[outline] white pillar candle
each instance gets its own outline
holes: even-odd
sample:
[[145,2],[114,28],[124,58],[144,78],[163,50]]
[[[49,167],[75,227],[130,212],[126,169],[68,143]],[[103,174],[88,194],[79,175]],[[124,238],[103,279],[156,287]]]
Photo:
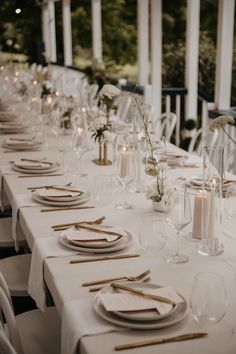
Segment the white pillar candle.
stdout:
[[207,232],[208,240],[213,240],[215,237],[215,227],[216,217],[215,219],[216,213],[216,209],[215,190],[215,185],[214,180],[212,184],[212,189],[210,195],[209,215],[208,222],[208,228]]
[[121,178],[125,178],[127,176],[129,167],[129,152],[127,152],[127,148],[125,146],[121,149],[123,150],[119,153],[121,154],[120,157],[121,161],[120,162],[120,174]]
[[82,145],[82,138],[84,130],[83,128],[79,127],[77,128],[77,132],[76,145],[78,146]]
[[208,219],[207,221],[209,206],[209,196],[204,192],[199,192],[196,196],[195,194],[194,203],[194,212],[193,219],[192,236],[193,238],[200,239],[204,236],[206,236],[206,230]]

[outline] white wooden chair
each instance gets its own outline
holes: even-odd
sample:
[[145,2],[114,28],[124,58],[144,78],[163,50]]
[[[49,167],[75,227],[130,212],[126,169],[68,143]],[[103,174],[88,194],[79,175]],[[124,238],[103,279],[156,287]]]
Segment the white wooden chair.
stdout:
[[[60,340],[61,322],[58,314],[55,308],[50,308],[44,313],[37,309],[35,310],[25,312],[19,315],[15,316],[10,302],[9,301],[8,296],[4,291],[2,286],[0,286],[0,304],[7,326],[7,333],[9,333],[9,339],[17,354],[60,354]],[[4,281],[4,278],[0,278]]]
[[204,146],[210,146],[216,144],[216,143],[218,136],[218,129],[214,129],[212,132],[208,127],[206,128],[201,128],[197,130],[195,134],[192,138],[189,145],[188,152],[191,153],[195,153],[199,156],[202,156]]
[[164,113],[159,117],[155,120],[154,118],[153,125],[155,130],[157,134],[156,134],[159,140],[160,139],[163,137],[165,137],[165,141],[168,142],[170,142],[171,137],[174,131],[177,121],[177,117],[175,113],[171,112],[169,113]]
[[116,116],[118,116],[119,119],[124,122],[127,122],[127,118],[128,114],[132,101],[132,99],[130,95],[123,95],[119,97],[116,100],[115,104],[117,105],[117,109]]
[[9,340],[6,334],[3,330],[0,330],[0,354],[17,354],[17,353]]
[[[11,296],[29,296],[27,291],[28,287],[28,279],[29,275],[31,258],[31,254],[23,254],[0,259],[0,270],[5,278],[7,283],[10,290]],[[11,230],[12,218],[0,218],[0,249],[7,248],[14,248],[15,242],[12,237]],[[25,239],[20,239],[19,242],[20,247],[24,247],[28,244]]]

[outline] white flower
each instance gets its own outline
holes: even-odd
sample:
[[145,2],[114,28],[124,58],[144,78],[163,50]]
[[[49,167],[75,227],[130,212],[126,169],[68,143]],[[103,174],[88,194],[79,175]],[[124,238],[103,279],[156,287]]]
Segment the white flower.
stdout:
[[234,124],[234,122],[235,122],[233,117],[232,116],[228,116],[225,115],[218,117],[213,120],[209,127],[211,131],[212,130],[217,129],[222,127],[227,124],[230,123]]
[[116,133],[107,130],[105,132],[104,130],[103,136],[104,134],[104,138],[106,142],[111,143],[114,141],[116,135],[114,134]]
[[53,87],[52,83],[50,81],[46,80],[46,82],[45,80],[43,84],[45,85],[46,89],[51,90]]
[[110,84],[105,84],[102,88],[100,92],[100,94],[101,98],[103,96],[109,97],[107,98],[112,99],[117,96],[121,93],[121,90],[115,86]]
[[105,125],[106,125],[107,122],[106,117],[102,116],[100,116],[96,118],[93,123],[93,127],[95,130],[99,130],[100,129]]
[[146,188],[145,193],[145,195],[146,199],[150,199],[154,201],[158,201],[162,200],[164,204],[169,204],[172,199],[173,201],[173,198],[175,194],[175,188],[170,184],[166,181],[163,182],[163,190],[160,191],[161,195],[159,193],[157,187],[157,182],[155,178]]

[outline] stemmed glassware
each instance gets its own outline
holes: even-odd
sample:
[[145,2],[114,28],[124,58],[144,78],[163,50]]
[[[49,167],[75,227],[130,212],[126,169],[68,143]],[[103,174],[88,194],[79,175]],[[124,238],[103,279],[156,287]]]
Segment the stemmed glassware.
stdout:
[[119,204],[115,207],[118,209],[132,209],[133,207],[132,205],[128,203],[127,199],[128,193],[128,188],[131,183],[135,180],[136,176],[136,163],[135,152],[131,149],[129,149],[129,145],[124,145],[119,152],[118,157],[116,162],[115,173],[117,178],[121,185],[125,188],[126,192],[126,200],[121,204]]
[[176,234],[177,240],[177,246],[175,254],[165,256],[164,260],[169,263],[186,263],[190,258],[186,255],[180,254],[179,251],[180,236],[181,232],[184,228],[186,226],[191,222],[192,218],[189,194],[187,190],[177,190],[174,202],[173,208],[166,217],[167,222],[174,230]]
[[[77,119],[75,127],[73,132],[72,141],[72,148],[75,153],[76,157],[77,157],[78,161],[81,161],[82,156],[85,152],[89,150],[87,139],[87,136],[84,130],[84,126],[83,121],[82,119]],[[81,177],[85,175],[85,174],[76,170],[75,175]]]
[[152,254],[156,254],[162,249],[163,249],[166,244],[167,235],[166,230],[166,222],[164,217],[159,217],[151,215],[147,215],[142,221],[142,222],[139,233],[139,239],[140,245],[144,252]]
[[194,320],[202,327],[205,327],[214,324],[218,323],[223,317],[226,311],[227,305],[227,301],[226,290],[224,282],[224,278],[221,274],[217,273],[209,272],[201,272],[196,274],[193,285],[192,290],[190,301],[190,306]]

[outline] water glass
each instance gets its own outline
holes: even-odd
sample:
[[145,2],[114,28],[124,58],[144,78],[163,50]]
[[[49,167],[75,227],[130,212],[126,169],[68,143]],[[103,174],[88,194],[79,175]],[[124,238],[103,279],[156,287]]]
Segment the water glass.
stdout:
[[190,306],[192,313],[193,317],[197,323],[203,327],[207,327],[214,324],[218,323],[223,317],[226,311],[227,305],[227,301],[226,290],[224,282],[224,278],[221,274],[217,273],[209,272],[201,272],[196,274],[193,285],[192,290],[190,302]]
[[114,191],[112,177],[109,175],[98,175],[94,177],[93,186],[93,198],[97,205],[101,206],[105,206],[110,204],[113,198]]
[[148,253],[155,254],[162,250],[166,244],[167,237],[166,228],[166,223],[164,218],[156,216],[150,215],[144,218],[141,225],[139,233],[139,239],[140,245],[143,250]]

